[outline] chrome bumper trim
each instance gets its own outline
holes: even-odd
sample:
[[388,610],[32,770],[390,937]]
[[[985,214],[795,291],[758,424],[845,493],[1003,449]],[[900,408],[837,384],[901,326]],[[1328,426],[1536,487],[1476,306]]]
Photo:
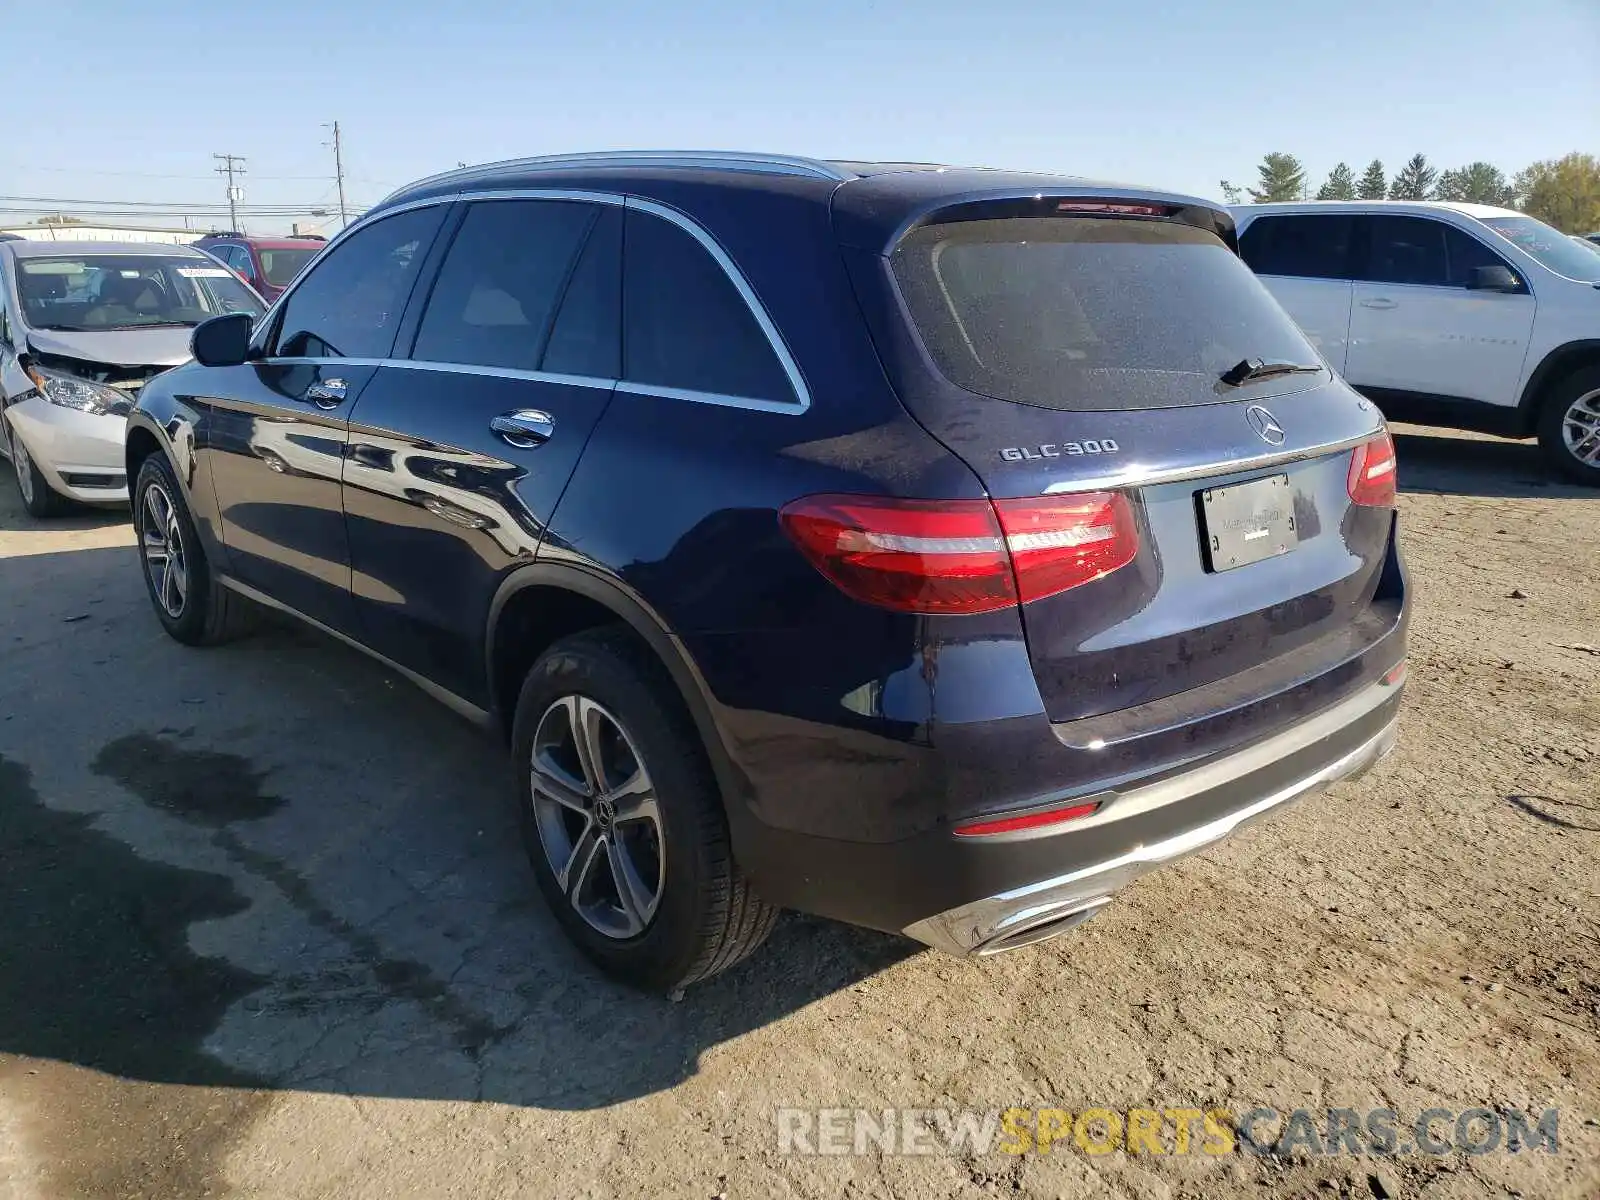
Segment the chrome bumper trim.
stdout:
[[[1295,782],[1206,824],[1155,843],[1143,845],[1113,859],[1089,865],[1069,873],[1025,885],[922,919],[903,929],[906,935],[938,949],[962,956],[992,954],[1037,940],[1021,936],[1035,927],[1059,923],[1063,929],[1070,927],[1067,917],[1103,905],[1113,892],[1160,866],[1211,845],[1293,801],[1364,772],[1394,748],[1398,721],[1391,720],[1381,731],[1361,745]],[[1194,796],[1263,764],[1258,752],[1279,739],[1270,739],[1267,743],[1153,786],[1167,792],[1161,803],[1177,799],[1176,790]],[[1252,763],[1235,771],[1235,759]]]

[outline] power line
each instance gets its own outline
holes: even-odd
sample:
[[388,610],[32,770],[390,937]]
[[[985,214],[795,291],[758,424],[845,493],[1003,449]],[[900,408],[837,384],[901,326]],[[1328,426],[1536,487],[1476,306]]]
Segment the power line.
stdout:
[[[230,207],[226,202],[187,201],[100,200],[95,199],[0,195],[0,203],[16,205],[31,205],[51,209],[66,207],[88,208],[111,207],[122,209],[142,208],[171,211],[225,211]],[[240,202],[235,205],[240,211],[251,212],[274,211],[303,211],[307,206],[302,203],[258,203],[248,204]],[[324,198],[312,203],[313,207],[325,202],[327,193]],[[358,204],[349,207],[366,207]]]
[[213,154],[212,157],[222,163],[216,169],[217,173],[226,175],[227,181],[227,197],[230,216],[230,229],[239,230],[236,207],[238,201],[243,200],[243,190],[235,185],[235,173],[245,174],[244,157],[228,154]]

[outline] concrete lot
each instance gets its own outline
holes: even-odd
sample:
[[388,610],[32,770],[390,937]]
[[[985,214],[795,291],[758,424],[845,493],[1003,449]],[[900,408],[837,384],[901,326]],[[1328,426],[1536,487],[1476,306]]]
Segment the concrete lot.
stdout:
[[[1377,771],[1138,885],[1082,930],[1039,948],[976,964],[939,957],[896,939],[790,916],[755,962],[672,1003],[620,992],[585,969],[539,904],[517,842],[502,751],[400,680],[340,645],[287,628],[212,652],[169,642],[148,610],[124,518],[109,515],[38,526],[20,512],[7,467],[0,477],[0,1198],[236,1196],[331,1197],[1012,1195],[1145,1198],[1203,1196],[1594,1197],[1600,1187],[1600,495],[1553,483],[1528,445],[1413,430],[1400,438],[1404,519],[1416,599],[1410,692],[1399,750]],[[1561,1109],[1559,1154],[1310,1159],[1044,1155],[805,1158],[778,1154],[773,1112],[779,1105],[1006,1106],[1093,1106],[1493,1108]]]

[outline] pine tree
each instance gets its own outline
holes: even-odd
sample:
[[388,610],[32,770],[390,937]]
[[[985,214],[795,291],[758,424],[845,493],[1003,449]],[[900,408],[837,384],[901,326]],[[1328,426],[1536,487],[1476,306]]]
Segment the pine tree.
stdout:
[[1368,200],[1385,198],[1388,192],[1387,179],[1382,162],[1375,159],[1369,164],[1357,185],[1358,198]]
[[1408,160],[1395,177],[1389,191],[1389,199],[1418,201],[1430,198],[1439,172],[1427,162],[1425,155],[1418,153]]
[[1302,199],[1304,192],[1306,179],[1304,166],[1293,155],[1281,152],[1267,153],[1258,167],[1259,188],[1248,188],[1252,203],[1267,203]]
[[1510,205],[1514,199],[1515,189],[1498,168],[1488,163],[1479,161],[1458,169],[1443,171],[1434,194],[1436,199],[1486,204],[1504,207]]
[[1346,163],[1340,162],[1334,168],[1326,181],[1319,190],[1316,197],[1319,200],[1355,200],[1357,195],[1356,183],[1352,170]]

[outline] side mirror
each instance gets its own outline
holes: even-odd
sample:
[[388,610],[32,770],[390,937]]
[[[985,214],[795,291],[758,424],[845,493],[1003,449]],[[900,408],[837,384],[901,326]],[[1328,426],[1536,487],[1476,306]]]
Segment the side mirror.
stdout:
[[1482,290],[1509,293],[1522,291],[1521,281],[1510,269],[1502,264],[1474,267],[1469,275],[1465,286],[1470,290]]
[[205,366],[218,367],[240,365],[247,359],[255,315],[246,311],[213,317],[194,328],[190,343],[191,351],[196,361]]

